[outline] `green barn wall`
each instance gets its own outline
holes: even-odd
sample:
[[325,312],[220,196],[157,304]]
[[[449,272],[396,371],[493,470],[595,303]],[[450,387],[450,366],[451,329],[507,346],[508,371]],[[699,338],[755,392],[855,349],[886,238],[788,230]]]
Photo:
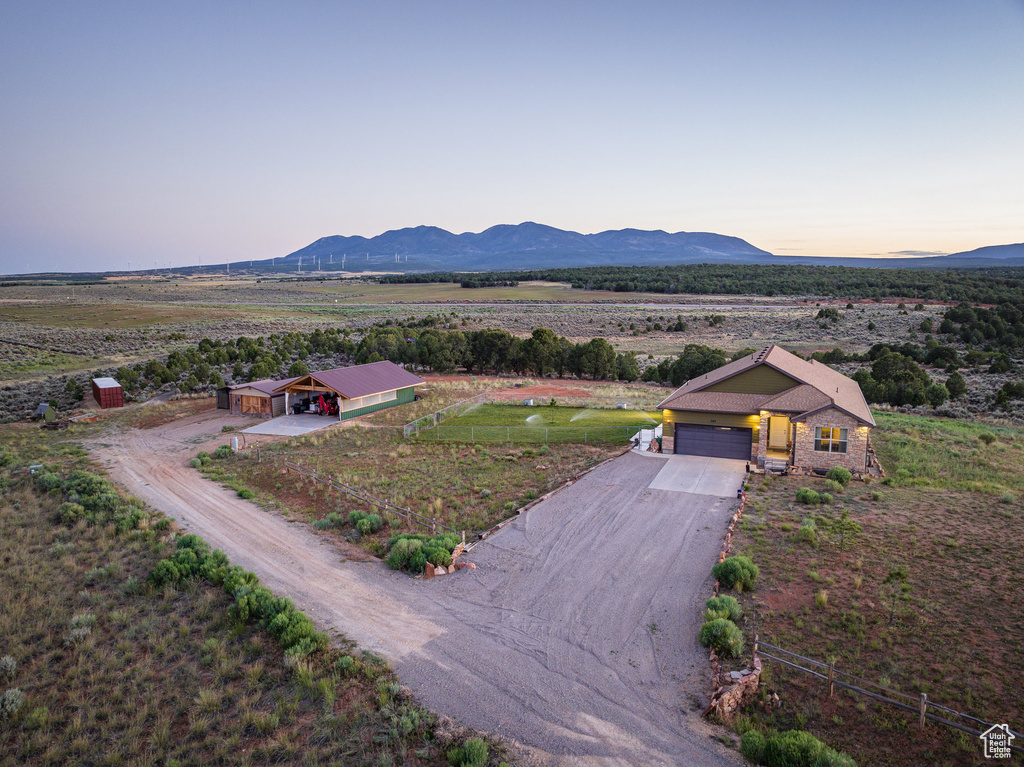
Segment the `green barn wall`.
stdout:
[[354,410],[341,413],[340,420],[346,420],[392,407],[413,402],[415,395],[415,387],[407,387],[396,391],[396,399],[386,402],[378,403]]

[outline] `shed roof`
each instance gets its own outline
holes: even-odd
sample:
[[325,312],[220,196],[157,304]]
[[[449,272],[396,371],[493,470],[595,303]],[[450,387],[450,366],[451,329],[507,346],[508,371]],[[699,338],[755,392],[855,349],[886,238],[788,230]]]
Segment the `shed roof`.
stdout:
[[50,407],[49,403],[40,403],[33,414],[37,416],[45,414]]
[[228,389],[235,390],[245,388],[253,388],[264,393],[269,395],[274,394],[277,389],[298,380],[298,377],[279,380],[269,379],[232,385]]
[[121,384],[115,379],[111,377],[101,377],[99,378],[93,378],[92,383],[101,389],[110,388],[121,388]]
[[[706,410],[714,412],[736,412],[727,410],[716,410],[711,407],[695,407],[691,404],[697,402],[726,405],[737,395],[727,392],[703,392],[706,388],[760,365],[766,365],[794,379],[798,385],[758,402],[748,412],[764,409],[803,413],[833,405],[872,427],[875,423],[859,386],[856,381],[815,360],[804,360],[775,345],[771,345],[699,377],[686,382],[658,406],[667,409]],[[706,395],[698,400],[691,396],[698,393]]]
[[[331,389],[347,399],[351,399],[382,392],[386,392],[418,385],[426,383],[423,379],[409,372],[402,367],[389,361],[382,361],[360,365],[310,373],[308,377],[325,387]],[[300,379],[294,379],[286,383],[280,383],[276,390],[284,390],[288,384],[293,383]]]

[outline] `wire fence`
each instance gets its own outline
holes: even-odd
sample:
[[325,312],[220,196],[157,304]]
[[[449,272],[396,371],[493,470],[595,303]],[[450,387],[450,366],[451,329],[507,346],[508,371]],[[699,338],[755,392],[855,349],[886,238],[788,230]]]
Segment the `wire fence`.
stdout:
[[[440,530],[458,534],[458,532],[438,521],[415,512],[410,509],[396,506],[386,499],[382,499],[343,483],[329,476],[287,460],[284,461],[285,468],[339,491],[377,508],[388,514],[394,515],[423,527],[435,534]],[[462,532],[463,542],[466,534]]]
[[423,439],[441,441],[523,443],[534,443],[541,444],[563,442],[569,443],[606,444],[623,444],[638,434],[642,427],[634,426],[574,427],[518,426],[437,426],[425,433]]
[[449,419],[458,417],[471,409],[488,401],[488,394],[486,392],[467,399],[460,401],[408,423],[403,428],[403,436],[407,438],[418,435],[421,431],[434,428],[444,421]]
[[[926,719],[979,737],[993,727],[997,725],[928,700],[927,694],[922,692],[915,696],[844,672],[836,668],[834,661],[828,663],[803,656],[773,645],[758,640],[755,635],[754,655],[769,659],[823,680],[826,684],[828,696],[832,697],[836,688],[848,690],[905,711],[918,715],[920,728],[924,728]],[[1011,749],[1024,753],[1024,747],[1010,745]],[[1008,729],[1013,738],[1021,738],[1021,734]],[[930,713],[930,709],[941,712],[942,716]]]

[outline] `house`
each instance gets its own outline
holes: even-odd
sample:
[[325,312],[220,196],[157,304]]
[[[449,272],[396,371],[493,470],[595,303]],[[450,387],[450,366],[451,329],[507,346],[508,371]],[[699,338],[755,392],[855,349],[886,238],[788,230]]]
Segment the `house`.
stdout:
[[273,391],[287,394],[287,406],[289,410],[300,412],[315,410],[319,413],[321,397],[329,414],[338,416],[340,421],[413,401],[415,397],[415,387],[424,384],[424,380],[390,361],[382,361],[367,364],[310,373],[287,382],[283,382]]
[[866,472],[868,433],[875,423],[858,383],[822,363],[802,359],[773,345],[686,382],[660,404],[664,415],[663,450],[671,453],[741,459],[772,468],[794,467],[810,470],[842,466],[853,472]]
[[91,379],[92,393],[98,405],[103,409],[120,407],[124,407],[123,389],[120,383],[115,379],[111,377],[100,377]]
[[[280,380],[265,379],[226,387],[226,407],[232,415],[250,415],[269,418],[285,414],[287,409],[286,394],[275,391],[278,387],[296,380],[295,378]],[[221,390],[218,390],[218,408],[222,407]]]

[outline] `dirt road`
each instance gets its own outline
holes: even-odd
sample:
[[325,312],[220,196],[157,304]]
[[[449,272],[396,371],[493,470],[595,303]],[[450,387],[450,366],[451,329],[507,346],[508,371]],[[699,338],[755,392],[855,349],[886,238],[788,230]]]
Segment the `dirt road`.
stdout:
[[228,554],[232,561],[256,572],[269,588],[289,596],[322,627],[333,630],[386,657],[425,705],[472,726],[518,740],[550,763],[570,765],[723,765],[739,763],[735,755],[713,740],[696,710],[706,685],[706,652],[694,642],[710,567],[718,550],[732,500],[647,489],[665,460],[631,453],[594,471],[568,489],[547,500],[474,549],[471,558],[479,568],[427,582],[389,571],[379,562],[342,561],[342,553],[303,526],[263,510],[203,478],[186,464],[207,438],[220,444],[223,418],[199,416],[155,429],[111,435],[93,447],[116,481]]

